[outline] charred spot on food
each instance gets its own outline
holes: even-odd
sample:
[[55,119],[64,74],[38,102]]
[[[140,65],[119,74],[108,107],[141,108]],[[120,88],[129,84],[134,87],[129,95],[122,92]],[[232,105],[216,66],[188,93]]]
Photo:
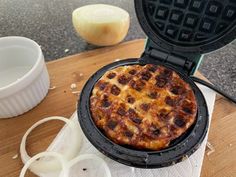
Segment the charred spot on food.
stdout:
[[135,117],[136,118],[131,118],[132,121],[137,124],[141,124],[142,123],[142,119]]
[[159,128],[156,126],[152,124],[149,128],[149,130],[151,133],[152,134],[156,136],[160,134],[161,133]]
[[160,88],[163,88],[167,83],[167,79],[160,76],[158,76],[154,79],[156,79],[156,84],[155,85]]
[[125,76],[126,75],[122,75],[118,78],[118,82],[123,85],[126,85],[130,80],[130,78]]
[[192,114],[192,109],[189,107],[183,107],[183,111],[188,114]]
[[147,112],[150,108],[150,104],[146,103],[144,103],[140,105],[140,108],[145,111]]
[[134,118],[138,117],[138,116],[134,109],[130,108],[128,110],[128,115],[131,119]]
[[174,120],[175,125],[177,125],[179,127],[184,127],[186,123],[185,123],[184,119],[180,116],[177,116]]
[[180,86],[173,86],[170,91],[174,94],[176,95],[180,95],[184,93],[184,89]]
[[105,89],[108,84],[108,82],[104,82],[100,81],[98,82],[98,86],[101,91]]
[[149,71],[154,73],[157,69],[159,67],[155,65],[148,65],[148,67],[147,67]]
[[114,79],[112,78],[116,77],[116,73],[112,72],[108,74],[107,77],[109,79]]
[[113,120],[109,120],[107,125],[109,129],[114,130],[118,123],[117,122]]
[[177,105],[177,101],[173,99],[169,96],[168,95],[165,99],[165,103],[170,106],[176,106]]
[[161,134],[159,133],[161,133],[159,129],[154,129],[156,130],[152,131],[153,134],[157,136]]
[[164,119],[168,116],[169,112],[165,109],[161,109],[158,114],[157,116],[162,119]]
[[126,112],[124,108],[123,107],[119,107],[117,111],[117,115],[118,114],[122,116],[125,116]]
[[164,73],[160,73],[167,78],[170,78],[172,76],[173,72],[172,70],[168,69],[165,68],[163,72]]
[[130,95],[128,95],[127,98],[127,102],[131,104],[133,104],[135,102],[135,98]]
[[138,72],[137,71],[133,69],[129,71],[129,74],[134,75]]
[[134,109],[130,108],[129,107],[128,113],[131,114],[135,114],[136,113]]
[[105,107],[109,107],[111,104],[109,101],[103,100],[103,102],[102,106]]
[[102,101],[102,106],[104,107],[108,107],[112,104],[111,103],[108,99],[108,96],[106,95],[104,95],[104,97]]
[[152,92],[147,95],[152,99],[156,99],[158,97],[158,93],[156,92]]
[[114,95],[118,96],[119,95],[121,91],[120,88],[115,85],[114,84],[111,88],[111,93]]
[[144,88],[145,84],[143,81],[139,80],[137,81],[131,80],[130,82],[130,86],[134,89],[138,91],[140,91]]
[[133,80],[130,81],[130,86],[134,89],[136,89],[136,82]]
[[127,137],[132,138],[133,137],[133,133],[132,132],[127,130],[127,131],[124,132],[124,135]]
[[171,130],[172,134],[176,134],[175,133],[177,129],[178,128],[174,125],[170,125],[170,132]]
[[145,80],[146,81],[147,81],[151,78],[152,74],[151,73],[147,71],[143,71],[142,73],[141,71],[141,79]]

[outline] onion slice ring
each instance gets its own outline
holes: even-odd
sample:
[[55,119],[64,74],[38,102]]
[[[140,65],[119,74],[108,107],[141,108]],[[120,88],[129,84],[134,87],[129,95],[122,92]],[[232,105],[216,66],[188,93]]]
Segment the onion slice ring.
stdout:
[[27,170],[32,164],[36,162],[36,160],[42,157],[48,156],[55,157],[61,164],[62,168],[62,172],[60,173],[60,177],[67,177],[66,174],[68,174],[67,169],[67,163],[68,163],[66,159],[60,154],[55,152],[42,152],[38,154],[29,159],[25,164],[20,173],[20,176],[18,177],[24,177]]
[[70,169],[77,163],[85,160],[89,160],[96,161],[100,164],[104,166],[104,177],[111,177],[111,173],[109,168],[106,162],[101,158],[93,154],[82,154],[71,160],[66,164],[67,168],[68,169],[64,171],[66,172],[65,176],[70,176]]
[[[24,164],[30,159],[30,157],[27,152],[26,149],[26,140],[31,131],[37,127],[38,126],[46,122],[53,120],[60,120],[65,122],[72,131],[72,135],[71,133],[72,138],[71,145],[67,148],[65,152],[63,152],[63,157],[67,160],[69,161],[74,158],[79,154],[79,152],[81,145],[81,138],[82,140],[81,134],[80,127],[78,123],[68,119],[61,117],[48,117],[37,122],[27,130],[21,141],[20,148],[21,158]],[[36,174],[45,173],[56,172],[61,170],[61,167],[58,161],[52,160],[54,159],[46,161],[47,160],[41,160],[33,162],[29,168],[30,168],[30,170]]]

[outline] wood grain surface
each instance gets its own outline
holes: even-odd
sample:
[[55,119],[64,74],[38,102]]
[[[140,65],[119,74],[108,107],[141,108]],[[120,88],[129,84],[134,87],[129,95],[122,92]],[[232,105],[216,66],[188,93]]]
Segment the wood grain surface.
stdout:
[[[88,78],[97,70],[103,66],[117,59],[135,58],[140,56],[143,51],[144,45],[144,40],[135,40],[129,42],[123,43],[117,46],[104,48],[67,57],[47,63],[47,67],[49,72],[51,83],[51,87],[55,86],[57,88],[50,90],[47,96],[39,105],[29,112],[15,118],[0,120],[0,177],[14,177],[19,176],[19,173],[23,165],[20,158],[19,147],[22,136],[29,127],[40,119],[50,116],[59,116],[70,117],[76,108],[76,103],[78,99],[78,95],[71,92],[71,83],[77,83],[77,90],[80,91]],[[218,95],[216,103],[209,135],[209,141],[215,148],[215,152],[208,156],[205,155],[201,177],[236,177],[236,124],[236,106],[219,96]],[[45,150],[60,129],[63,125],[63,123],[58,121],[51,121],[50,123],[44,124],[33,131],[27,140],[29,154],[32,155]],[[13,158],[13,157],[18,154],[18,158]],[[199,77],[203,77],[201,75],[197,74]],[[27,176],[33,176],[31,173]]]

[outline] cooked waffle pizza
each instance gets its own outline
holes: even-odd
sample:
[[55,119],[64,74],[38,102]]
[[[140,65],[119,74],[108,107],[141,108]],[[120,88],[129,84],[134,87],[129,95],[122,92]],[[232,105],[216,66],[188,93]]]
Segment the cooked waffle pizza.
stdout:
[[143,66],[139,65],[135,65],[123,66],[107,71],[94,86],[90,100],[90,110],[94,121],[97,127],[110,139],[114,142],[121,145],[127,145],[137,149],[150,150],[160,150],[169,146],[170,142],[182,135],[195,122],[197,110],[197,105],[195,96],[189,84],[182,80],[177,73],[165,67],[148,64]]

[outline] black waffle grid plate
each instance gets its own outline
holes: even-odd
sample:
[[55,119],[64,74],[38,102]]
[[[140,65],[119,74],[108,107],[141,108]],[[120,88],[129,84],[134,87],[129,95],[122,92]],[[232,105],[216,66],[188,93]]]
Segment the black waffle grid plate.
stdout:
[[[203,46],[209,44],[211,45],[204,49],[202,47],[200,53],[204,53],[208,51],[214,50],[225,45],[234,39],[236,31],[236,0],[135,0],[136,8],[136,12],[140,22],[143,29],[151,39],[156,42],[157,38],[152,37],[154,33],[160,38],[169,44],[174,46],[187,47]],[[211,46],[212,43],[218,43],[216,47]],[[151,31],[153,31],[151,35],[148,34]],[[199,50],[195,48],[196,52]],[[143,12],[143,16],[141,15]]]

